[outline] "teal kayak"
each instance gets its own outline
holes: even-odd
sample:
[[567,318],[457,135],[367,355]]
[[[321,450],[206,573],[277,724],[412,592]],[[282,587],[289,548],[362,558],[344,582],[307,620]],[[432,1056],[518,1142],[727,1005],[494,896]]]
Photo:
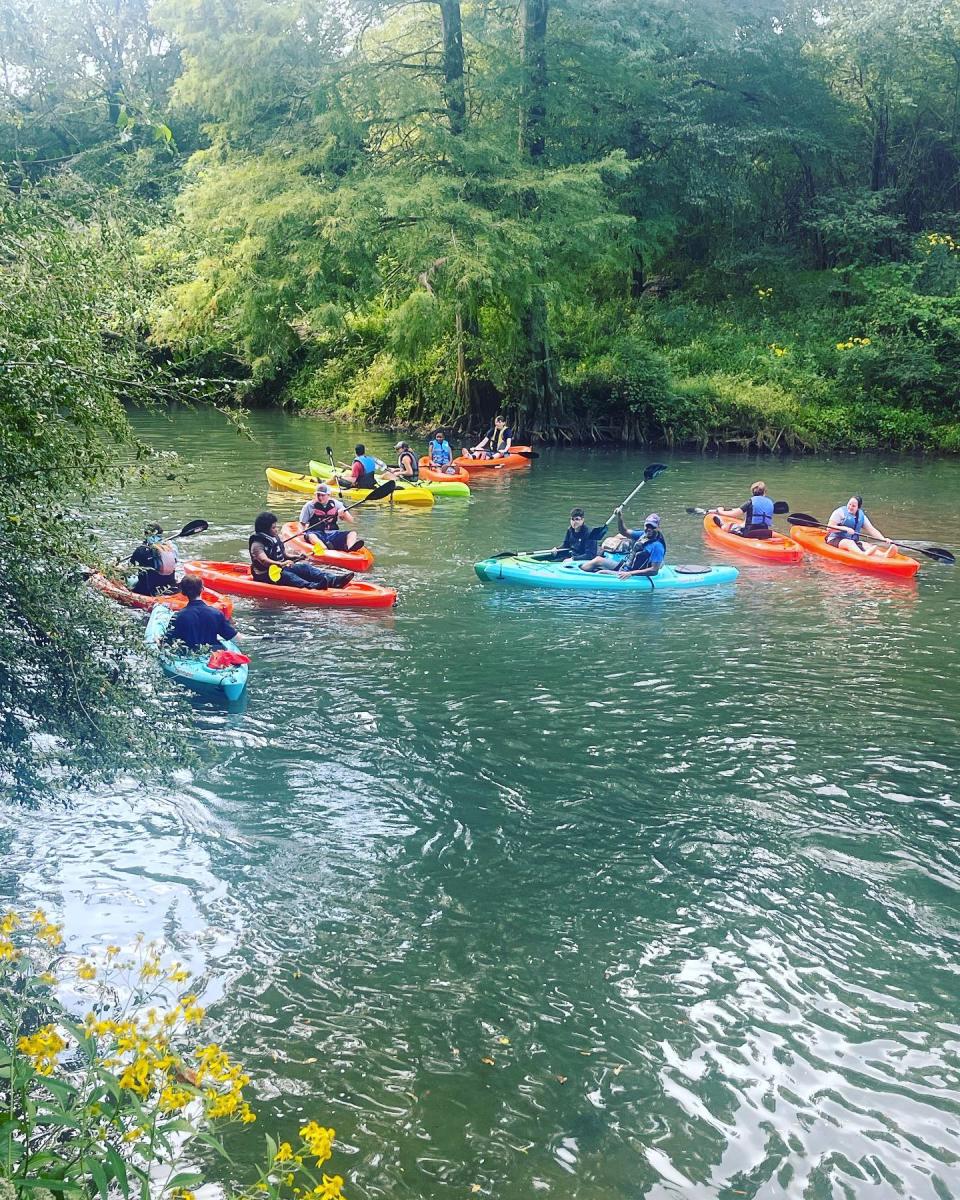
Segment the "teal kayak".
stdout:
[[[415,488],[432,493],[435,497],[439,496],[452,497],[468,497],[472,494],[469,485],[463,482],[454,480],[448,481],[430,481],[423,478],[416,482],[402,480],[398,482],[398,487],[405,489],[410,488]],[[318,460],[311,460],[308,465],[310,474],[321,480],[327,480],[331,473],[331,468]],[[386,477],[377,475],[378,482],[383,482]]]
[[589,591],[650,593],[657,590],[697,588],[735,582],[740,572],[733,566],[678,565],[662,567],[656,576],[621,579],[613,572],[585,572],[577,565],[567,566],[560,562],[543,561],[523,556],[486,559],[475,564],[475,570],[480,580],[523,585],[532,587]]
[[[144,635],[144,643],[149,647],[158,651],[160,664],[166,674],[193,689],[205,693],[219,693],[229,700],[237,700],[247,686],[248,664],[242,664],[219,669],[208,666],[209,652],[191,655],[176,655],[160,647],[163,636],[173,615],[173,611],[165,605],[157,604],[152,611]],[[233,641],[225,642],[221,638],[221,643],[226,649],[238,651],[237,643]]]

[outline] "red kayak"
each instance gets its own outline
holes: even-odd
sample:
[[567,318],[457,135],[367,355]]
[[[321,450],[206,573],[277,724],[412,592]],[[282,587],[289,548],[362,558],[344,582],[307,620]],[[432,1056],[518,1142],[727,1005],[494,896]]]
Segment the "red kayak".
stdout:
[[888,577],[911,578],[919,571],[920,562],[899,552],[890,555],[844,551],[838,547],[826,543],[827,531],[795,524],[792,528],[792,535],[803,548],[811,553],[828,559],[840,565],[864,572]]
[[470,478],[468,472],[459,466],[453,473],[446,473],[442,470],[432,468],[430,457],[424,456],[419,459],[419,473],[421,478],[434,482],[460,482],[469,484]]
[[[142,595],[133,591],[123,583],[109,578],[99,573],[95,573],[89,577],[89,583],[102,594],[122,605],[150,612],[158,604],[162,604],[174,610],[184,607],[189,600],[182,593],[162,594],[151,596]],[[200,597],[208,604],[221,610],[226,618],[230,619],[234,605],[230,599],[205,588]]]
[[802,549],[792,537],[776,533],[767,539],[745,538],[732,531],[733,526],[739,523],[737,520],[708,513],[704,518],[704,530],[708,539],[738,553],[774,564],[788,564],[799,563],[803,556]]
[[396,603],[397,595],[396,590],[364,582],[353,582],[342,588],[329,588],[321,590],[292,587],[254,580],[247,565],[231,563],[198,561],[185,564],[187,571],[200,575],[205,584],[225,593],[259,599],[282,601],[303,606],[357,607],[368,608],[390,608]]
[[304,553],[318,565],[334,566],[358,572],[368,571],[374,563],[374,557],[371,551],[365,546],[358,550],[348,551],[337,551],[319,546],[320,554],[315,548],[315,544],[307,541],[299,535],[303,532],[303,526],[298,522],[289,522],[282,525],[280,537],[287,543],[287,549],[292,558],[296,553]]

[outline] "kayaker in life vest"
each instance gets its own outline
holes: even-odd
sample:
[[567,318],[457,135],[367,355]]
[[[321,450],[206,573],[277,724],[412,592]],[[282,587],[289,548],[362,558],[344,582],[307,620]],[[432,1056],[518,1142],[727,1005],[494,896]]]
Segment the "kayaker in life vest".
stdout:
[[572,562],[581,562],[591,560],[598,555],[600,538],[606,533],[607,526],[592,528],[586,525],[584,509],[575,506],[570,515],[570,523],[560,546],[553,549],[558,556],[565,552]]
[[443,430],[439,429],[435,433],[433,438],[428,445],[428,455],[432,469],[448,474],[457,474],[457,469],[453,464],[453,452]]
[[164,636],[164,641],[183,643],[190,651],[207,646],[218,647],[218,637],[228,641],[238,638],[238,633],[219,609],[215,609],[202,600],[203,583],[199,576],[187,574],[180,580],[180,590],[188,599],[188,603],[172,617]]
[[505,418],[501,415],[497,415],[492,426],[476,446],[463,449],[463,455],[473,458],[488,458],[504,457],[510,452],[513,436],[513,429],[508,426]]
[[581,570],[615,572],[623,578],[638,576],[654,576],[659,572],[665,558],[666,544],[660,529],[661,522],[658,514],[652,513],[647,516],[642,530],[627,529],[622,521],[622,509],[617,508],[616,513],[619,533],[632,544],[621,562],[601,555],[579,565]]
[[339,551],[361,549],[364,543],[353,530],[346,531],[338,529],[338,522],[341,517],[349,523],[353,523],[354,517],[337,498],[333,496],[328,485],[321,482],[316,485],[315,498],[307,502],[301,509],[299,520],[304,529],[304,539],[311,543],[319,542],[331,549]]
[[391,468],[388,473],[391,478],[400,479],[416,483],[419,479],[419,465],[417,457],[406,441],[399,441],[395,447],[398,453],[398,464],[396,468]]
[[256,517],[254,533],[249,536],[248,545],[251,562],[251,575],[257,581],[283,586],[321,590],[331,587],[344,587],[353,580],[354,573],[333,568],[325,569],[305,561],[306,556],[301,554],[294,558],[288,556],[279,534],[277,516],[271,512],[262,512]]
[[355,447],[355,457],[349,477],[340,479],[342,486],[363,489],[374,489],[377,485],[375,473],[378,469],[382,469],[386,466],[373,456],[366,453],[364,444],[358,443]]
[[132,587],[133,591],[140,595],[151,596],[166,592],[175,592],[177,588],[175,572],[180,559],[174,543],[164,540],[162,527],[156,523],[149,523],[144,530],[144,541],[133,552],[129,560],[138,570],[138,576]]
[[714,510],[718,515],[733,518],[743,516],[743,523],[732,526],[730,531],[746,538],[763,539],[770,538],[773,532],[774,503],[767,495],[766,482],[758,481],[751,485],[751,498],[738,507],[729,509],[719,508]]
[[828,521],[831,530],[826,537],[826,542],[847,552],[887,557],[898,552],[897,546],[891,543],[886,547],[874,546],[865,546],[860,539],[862,533],[886,542],[885,537],[869,519],[864,511],[862,497],[853,495],[845,505],[834,510]]

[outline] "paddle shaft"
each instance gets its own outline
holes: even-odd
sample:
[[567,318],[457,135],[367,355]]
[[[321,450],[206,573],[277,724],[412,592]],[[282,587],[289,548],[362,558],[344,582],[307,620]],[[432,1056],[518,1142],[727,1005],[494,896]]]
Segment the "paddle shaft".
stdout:
[[[641,482],[619,506],[613,512],[604,524],[609,525],[617,515],[618,511],[624,509],[627,505],[638,493],[649,480],[646,475]],[[657,474],[661,473],[658,470]]]

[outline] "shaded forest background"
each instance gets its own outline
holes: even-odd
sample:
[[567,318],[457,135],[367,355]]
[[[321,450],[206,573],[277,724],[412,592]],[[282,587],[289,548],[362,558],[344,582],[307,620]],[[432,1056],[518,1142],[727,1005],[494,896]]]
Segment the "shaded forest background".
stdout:
[[232,378],[241,397],[389,425],[476,429],[503,407],[530,436],[771,448],[882,447],[958,450],[960,5],[929,0],[840,0],[819,4],[724,0],[520,0],[519,6],[487,2],[374,3],[369,0],[0,0],[0,160],[10,198],[39,195],[79,229],[104,221],[130,241],[129,314],[151,361],[183,374]]

